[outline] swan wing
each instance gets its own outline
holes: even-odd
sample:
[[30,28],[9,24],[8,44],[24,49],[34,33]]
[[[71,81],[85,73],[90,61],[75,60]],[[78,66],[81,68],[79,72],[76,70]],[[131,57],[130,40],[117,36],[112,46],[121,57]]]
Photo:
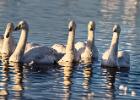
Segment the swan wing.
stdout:
[[65,46],[62,44],[54,44],[51,48],[55,50],[56,50],[57,53],[65,54],[66,50],[66,46]]
[[37,46],[31,49],[27,52],[24,54],[23,61],[24,63],[28,64],[32,62],[40,64],[52,64],[58,60],[59,59],[59,55],[56,55],[58,54],[54,51],[56,50],[53,50],[53,49],[46,46]]
[[128,52],[124,51],[119,51],[118,54],[118,61],[119,67],[130,67],[130,56]]
[[26,45],[25,50],[24,54],[25,53],[34,48],[35,47],[41,46],[39,44],[35,43],[31,43],[27,42]]
[[75,44],[75,48],[77,51],[81,49],[81,48],[85,48],[86,44],[83,42],[78,42],[76,43]]

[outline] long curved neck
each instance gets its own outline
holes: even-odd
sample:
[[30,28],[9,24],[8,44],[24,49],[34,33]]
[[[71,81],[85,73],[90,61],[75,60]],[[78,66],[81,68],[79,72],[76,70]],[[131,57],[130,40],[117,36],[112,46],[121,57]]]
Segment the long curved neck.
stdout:
[[114,32],[113,35],[110,47],[110,56],[112,56],[116,58],[117,58],[118,49],[119,35],[118,33]]
[[86,45],[85,51],[88,50],[92,50],[92,46],[94,45],[94,32],[90,30],[88,32],[87,44]]
[[[2,50],[2,54],[3,54],[9,57],[13,52],[14,48],[15,50],[15,45],[14,38],[13,38],[11,33],[7,33],[9,32],[6,30],[4,36],[4,38]],[[6,37],[7,34],[9,34],[9,37]]]
[[70,31],[68,37],[66,48],[66,55],[68,53],[72,53],[74,49],[74,44],[75,38],[74,40],[75,35],[75,31]]
[[[24,29],[21,30],[21,35],[16,48],[13,54],[12,53],[12,57],[17,57],[15,58],[11,58],[13,59],[17,62],[20,62],[22,56],[23,56],[26,44],[27,40],[28,30]],[[14,62],[14,61],[13,60],[13,62]]]

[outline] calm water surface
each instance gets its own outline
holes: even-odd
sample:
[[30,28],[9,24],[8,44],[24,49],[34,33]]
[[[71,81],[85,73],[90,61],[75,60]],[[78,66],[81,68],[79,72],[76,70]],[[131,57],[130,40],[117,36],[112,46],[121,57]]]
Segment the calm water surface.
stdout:
[[[68,23],[71,19],[75,20],[77,24],[76,35],[76,41],[86,41],[87,24],[89,20],[94,20],[96,23],[96,40],[95,42],[100,54],[99,57],[99,61],[89,66],[58,67],[44,66],[48,68],[42,69],[28,69],[16,66],[7,68],[7,66],[0,66],[0,99],[3,100],[7,99],[14,100],[18,100],[22,99],[27,100],[41,100],[45,99],[54,100],[93,100],[91,99],[100,100],[112,100],[116,99],[118,100],[122,99],[126,100],[131,99],[135,100],[140,98],[140,60],[140,1],[138,0],[0,0],[0,34],[3,34],[6,23],[12,21],[16,24],[20,20],[26,20],[29,22],[30,30],[28,41],[43,44],[50,46],[55,43],[61,43],[65,44],[67,37],[67,27]],[[131,66],[129,71],[117,71],[113,69],[108,69],[100,67],[100,59],[102,54],[109,46],[111,41],[112,31],[112,26],[117,23],[121,25],[122,30],[120,35],[119,50],[125,50],[130,52],[131,58]],[[18,32],[13,34],[16,40],[18,40],[20,34]]]

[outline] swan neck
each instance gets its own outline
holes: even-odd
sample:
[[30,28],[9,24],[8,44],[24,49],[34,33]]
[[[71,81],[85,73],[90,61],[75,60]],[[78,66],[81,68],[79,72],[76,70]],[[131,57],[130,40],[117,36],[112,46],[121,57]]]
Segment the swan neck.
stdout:
[[118,46],[119,38],[119,34],[115,32],[114,31],[111,43],[110,50],[111,53],[109,54],[114,54],[117,58]]
[[89,31],[88,34],[87,42],[86,47],[86,49],[88,49],[92,50],[92,46],[94,45],[94,32],[93,31]]
[[70,33],[69,31],[68,38],[66,48],[66,53],[70,53],[73,52],[74,48],[74,43],[75,39],[74,41],[75,33],[75,31],[71,31]]
[[23,56],[23,55],[25,48],[27,40],[28,30],[22,29],[21,31],[21,35],[16,48],[13,54],[11,54],[19,58],[18,60],[20,61],[22,56]]

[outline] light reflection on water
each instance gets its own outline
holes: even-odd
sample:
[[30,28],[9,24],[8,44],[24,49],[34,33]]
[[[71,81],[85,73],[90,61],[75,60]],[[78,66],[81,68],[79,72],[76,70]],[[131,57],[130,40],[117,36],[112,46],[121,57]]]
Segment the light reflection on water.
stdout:
[[[50,66],[41,66],[41,68],[37,65],[30,69],[23,67],[23,68],[19,65],[13,67],[5,66],[0,66],[0,99],[6,100],[7,99],[47,99],[53,99],[60,100],[58,99],[69,100],[78,99],[82,100],[103,99],[111,100],[116,99],[139,99],[140,95],[140,81],[138,78],[140,75],[139,61],[140,57],[140,31],[139,33],[140,27],[140,4],[139,0],[85,0],[58,0],[60,1],[52,0],[1,0],[0,3],[0,34],[3,34],[5,26],[7,22],[12,21],[16,24],[19,20],[24,19],[28,21],[30,26],[30,32],[29,36],[28,41],[34,42],[42,44],[46,44],[50,46],[55,43],[61,43],[65,44],[67,37],[67,25],[69,20],[73,19],[77,22],[76,37],[76,41],[85,41],[86,37],[87,28],[87,24],[89,20],[95,20],[96,24],[96,34],[95,43],[98,48],[100,54],[99,57],[99,61],[94,63],[90,66],[75,66],[71,67],[65,66],[66,67]],[[121,25],[122,30],[120,35],[119,48],[121,50],[125,50],[130,52],[131,60],[131,66],[130,70],[118,70],[109,68],[102,68],[100,65],[100,59],[103,52],[107,49],[110,44],[112,33],[112,26],[117,23]],[[15,39],[17,40],[20,34],[14,32]]]

